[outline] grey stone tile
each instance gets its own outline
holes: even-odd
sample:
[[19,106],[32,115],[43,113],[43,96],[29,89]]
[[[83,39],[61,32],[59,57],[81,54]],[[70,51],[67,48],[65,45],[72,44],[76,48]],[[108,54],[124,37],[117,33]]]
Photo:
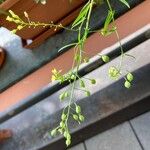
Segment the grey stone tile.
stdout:
[[84,146],[81,142],[81,144],[79,144],[67,150],[85,150]]
[[126,123],[120,125],[109,130],[94,137],[86,141],[86,144],[87,150],[141,150],[141,148],[129,124],[129,123],[126,122]]
[[139,139],[141,143],[145,150],[150,150],[150,112],[147,113],[142,115],[132,120],[131,119],[131,123],[137,135],[137,136]]

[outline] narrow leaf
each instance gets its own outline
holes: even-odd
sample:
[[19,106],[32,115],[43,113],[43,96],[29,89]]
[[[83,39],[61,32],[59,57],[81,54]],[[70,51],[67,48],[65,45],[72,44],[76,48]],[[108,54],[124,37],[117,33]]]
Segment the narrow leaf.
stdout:
[[58,52],[62,51],[62,50],[67,48],[70,47],[71,47],[77,44],[78,43],[72,43],[67,45],[66,45],[58,50]]
[[76,25],[77,27],[77,23],[79,26],[79,21],[81,24],[81,19],[82,21],[84,17],[85,18],[90,7],[89,2],[82,8],[82,9],[79,14],[75,21],[73,22],[72,27],[73,29]]
[[127,6],[129,9],[130,7],[130,6],[128,2],[126,1],[128,0],[118,0]]

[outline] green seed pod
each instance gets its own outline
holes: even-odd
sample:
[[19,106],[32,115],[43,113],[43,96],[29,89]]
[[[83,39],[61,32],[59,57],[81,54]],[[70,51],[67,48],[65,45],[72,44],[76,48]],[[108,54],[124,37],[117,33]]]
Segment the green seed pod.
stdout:
[[57,130],[55,129],[51,131],[51,136],[56,136],[57,132]]
[[62,120],[60,123],[60,127],[63,128],[65,128],[65,124]]
[[81,107],[80,106],[76,106],[76,112],[77,114],[81,113]]
[[110,60],[109,56],[105,55],[103,55],[102,58],[102,60],[106,63],[110,61]]
[[71,136],[68,132],[67,136],[67,140],[71,140]]
[[85,119],[83,115],[79,115],[79,119],[82,123]]
[[73,117],[74,120],[78,121],[78,119],[79,119],[77,115],[74,114]]
[[67,134],[68,134],[65,130],[64,135],[64,137],[67,138]]
[[96,84],[96,80],[95,79],[91,79],[91,84]]
[[68,96],[69,98],[69,93],[67,92],[66,91],[64,95],[66,99]]
[[67,147],[71,144],[71,140],[69,139],[67,139],[66,142]]
[[85,84],[83,80],[80,80],[80,86],[81,88],[85,88]]
[[134,77],[133,76],[131,73],[128,73],[127,76],[126,76],[128,81],[132,81]]
[[130,88],[131,87],[131,83],[129,81],[125,81],[124,85],[126,88]]
[[91,94],[90,91],[86,91],[85,93],[88,98]]
[[63,129],[61,128],[57,130],[61,133],[59,134],[63,134]]
[[71,74],[71,79],[74,80],[76,80],[76,76],[73,74],[72,76]]
[[65,93],[64,92],[60,94],[59,98],[62,102],[65,98]]
[[64,114],[62,114],[61,119],[64,121],[65,120],[67,116]]

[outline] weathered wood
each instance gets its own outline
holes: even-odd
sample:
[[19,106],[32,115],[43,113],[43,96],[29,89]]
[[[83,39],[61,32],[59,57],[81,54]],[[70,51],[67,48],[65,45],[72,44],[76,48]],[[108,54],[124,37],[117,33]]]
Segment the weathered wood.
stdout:
[[[22,48],[20,40],[18,37],[11,34],[7,31],[3,29],[0,29],[0,44],[4,46],[7,49],[8,55],[6,64],[1,72],[0,79],[1,83],[0,86],[0,92],[2,92],[3,91],[28,75],[56,57],[58,57],[58,50],[65,45],[73,42],[74,43],[77,39],[77,33],[65,31],[52,37],[45,42],[39,47],[32,51]],[[107,6],[103,4],[102,8],[101,6],[96,8],[92,14],[92,18],[90,28],[91,26],[91,30],[95,30],[96,28],[100,28],[104,22],[105,18],[107,14]],[[117,17],[121,15],[123,13],[129,10],[129,9],[120,3],[117,2],[117,3],[113,1],[113,5],[116,11],[116,15]],[[133,7],[143,1],[144,0],[129,0],[131,7]],[[101,17],[98,16],[101,15]]]

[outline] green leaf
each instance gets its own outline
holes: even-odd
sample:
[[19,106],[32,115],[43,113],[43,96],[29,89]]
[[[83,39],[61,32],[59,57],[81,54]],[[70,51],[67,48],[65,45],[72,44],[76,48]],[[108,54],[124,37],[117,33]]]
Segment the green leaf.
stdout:
[[103,29],[102,28],[101,33],[103,36],[107,36],[114,32],[116,29],[117,28],[113,26],[110,30],[109,27],[109,25],[112,21],[114,17],[115,11],[110,11],[109,9],[108,14],[105,21]]
[[75,27],[84,21],[87,15],[88,11],[90,7],[90,3],[88,1],[87,3],[81,10],[78,16],[74,22],[73,21],[72,28],[74,28]]
[[86,18],[84,16],[77,22],[75,23],[77,24],[72,25],[72,29],[81,24]]
[[59,52],[69,47],[75,46],[77,43],[73,43],[66,45],[59,49],[58,52]]
[[109,24],[110,24],[113,19],[115,12],[116,11],[110,11],[109,9],[108,14],[105,21],[104,28],[104,29],[108,29]]
[[128,0],[118,0],[127,6],[129,9],[130,7],[130,6],[128,2],[126,1]]

